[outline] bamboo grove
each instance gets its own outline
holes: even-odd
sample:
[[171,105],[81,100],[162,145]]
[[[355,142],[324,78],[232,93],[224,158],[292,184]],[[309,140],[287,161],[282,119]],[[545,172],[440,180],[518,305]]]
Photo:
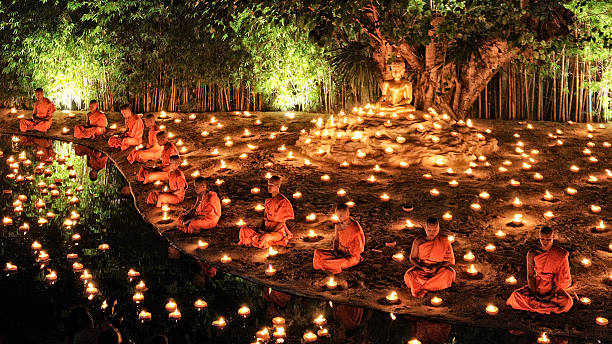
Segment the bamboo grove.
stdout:
[[[233,2],[222,11],[216,1],[130,0],[11,0],[0,3],[0,66],[1,70],[0,107],[31,107],[33,87],[43,87],[51,98],[64,109],[84,109],[89,99],[98,99],[104,110],[116,110],[121,103],[130,102],[138,112],[169,111],[197,112],[246,110],[286,110],[331,112],[374,101],[379,97],[378,80],[380,73],[372,59],[374,52],[363,32],[346,28],[329,33],[326,40],[304,13],[293,8],[279,16],[279,8],[267,1]],[[502,66],[473,103],[469,115],[478,118],[568,121],[604,121],[612,118],[612,56],[609,41],[612,22],[612,4],[595,1],[568,1],[564,6],[575,14],[571,34],[563,39],[533,48]],[[438,5],[466,6],[467,1],[443,0]],[[416,74],[408,68],[408,77],[416,80]],[[354,0],[354,6],[362,6],[361,1]],[[310,7],[316,12],[315,0]]]

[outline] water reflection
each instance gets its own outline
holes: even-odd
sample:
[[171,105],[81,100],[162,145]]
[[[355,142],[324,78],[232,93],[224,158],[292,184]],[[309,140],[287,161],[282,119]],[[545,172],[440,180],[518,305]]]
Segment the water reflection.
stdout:
[[[128,184],[104,154],[83,146],[37,138],[0,136],[0,147],[4,160],[0,163],[1,217],[9,216],[14,223],[0,230],[0,249],[3,265],[9,261],[18,267],[17,273],[5,273],[0,280],[3,298],[0,310],[0,343],[74,342],[75,337],[113,335],[114,327],[120,332],[124,342],[144,343],[155,335],[166,335],[170,343],[249,343],[255,341],[256,333],[267,327],[270,344],[275,342],[273,334],[283,337],[283,332],[275,329],[272,318],[284,318],[284,343],[301,343],[307,330],[318,335],[317,343],[406,343],[415,338],[426,344],[459,343],[534,343],[537,336],[530,334],[511,335],[505,331],[451,325],[299,297],[257,285],[236,277],[219,272],[211,266],[182,255],[168,244],[135,210],[132,198],[120,192]],[[171,320],[165,308],[169,299],[173,299],[180,311],[181,320]],[[251,310],[248,318],[237,315],[237,309],[246,304]],[[56,283],[47,283],[46,277],[51,269],[58,277]],[[38,260],[40,249],[49,253],[49,260],[42,263]],[[207,307],[199,309],[193,304],[196,299],[206,300]],[[227,324],[223,329],[212,324],[222,316]],[[16,212],[13,206],[22,194],[22,211]],[[97,290],[96,294],[88,294],[87,287],[90,282]],[[140,275],[130,279],[127,275],[130,267]],[[86,272],[78,272],[73,263],[80,263]],[[18,230],[25,222],[30,224],[29,230]],[[41,244],[41,248],[32,250],[34,240]],[[136,303],[135,293],[142,293],[142,300]],[[36,206],[41,199],[45,207]],[[76,196],[79,202],[70,202]]]

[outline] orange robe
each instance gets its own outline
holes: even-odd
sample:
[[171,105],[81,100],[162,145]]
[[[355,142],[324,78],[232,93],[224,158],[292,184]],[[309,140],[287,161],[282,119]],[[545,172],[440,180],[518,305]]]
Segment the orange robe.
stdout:
[[183,173],[181,170],[177,169],[177,170],[165,172],[168,176],[169,188],[172,192],[170,193],[166,193],[155,191],[150,192],[147,197],[147,204],[154,204],[158,207],[160,207],[164,204],[177,204],[181,203],[184,199],[186,190],[188,186],[187,182]]
[[336,255],[333,250],[316,249],[313,258],[313,268],[319,270],[328,271],[334,274],[338,274],[343,270],[356,265],[363,260],[360,253],[363,253],[365,244],[365,236],[360,224],[351,218],[347,225],[335,224],[337,234],[338,246],[341,256]]
[[[240,228],[239,237],[239,245],[253,246],[257,247],[263,234],[273,231],[273,227],[279,222],[283,222],[294,219],[294,214],[292,206],[289,200],[283,195],[279,193],[276,197],[267,199],[265,201],[265,206],[263,228],[256,228],[249,226],[247,226]],[[293,236],[287,227],[285,222],[282,227],[274,231],[278,232],[282,234],[282,239],[276,242],[271,243],[272,246],[286,246],[289,241]]]
[[289,302],[291,299],[291,295],[286,293],[274,290],[273,289],[268,287],[264,287],[264,299],[268,302],[272,303],[281,307],[285,307]]
[[19,144],[25,146],[35,146],[37,151],[36,154],[38,161],[46,161],[55,158],[56,153],[53,149],[53,141],[49,139],[39,138],[27,136],[24,136],[20,138]]
[[75,126],[74,131],[74,138],[85,139],[93,138],[97,135],[102,135],[106,133],[106,129],[108,122],[106,115],[98,110],[94,112],[89,112],[87,115],[87,125],[83,126],[81,125]]
[[47,98],[43,97],[40,101],[35,102],[34,107],[35,108],[34,119],[21,119],[19,124],[21,132],[26,132],[31,130],[45,132],[51,127],[52,121],[52,116],[56,109],[53,103]]
[[83,156],[83,155],[87,156],[87,166],[93,170],[98,171],[105,168],[108,160],[108,157],[99,151],[91,149],[91,148],[80,145],[74,145],[75,154],[79,156]]
[[196,233],[203,229],[209,229],[215,227],[219,220],[221,213],[221,204],[219,198],[215,192],[209,191],[206,196],[199,200],[194,211],[194,217],[186,223],[185,218],[187,214],[181,215],[178,219],[178,229],[187,233]]
[[153,168],[142,166],[139,171],[137,176],[137,180],[146,184],[147,183],[153,182],[158,180],[161,181],[167,180],[167,175],[166,171],[168,164],[169,166],[170,157],[174,155],[180,155],[175,145],[171,142],[167,142],[163,147],[161,154],[161,158],[162,168]]
[[[427,272],[417,267],[412,267],[405,272],[404,279],[405,283],[411,290],[413,296],[418,297],[422,297],[424,292],[428,291],[441,290],[450,287],[455,279],[456,274],[453,268],[449,267],[442,267],[435,272]],[[446,235],[438,235],[433,240],[422,243],[418,248],[418,259],[427,265],[431,265],[442,262],[447,262],[454,266],[455,262],[454,253]]]
[[161,157],[163,146],[158,145],[156,136],[161,130],[156,126],[152,128],[148,128],[148,143],[145,149],[139,149],[141,150],[133,149],[127,157],[127,159],[131,164],[135,162],[143,162],[160,159]]
[[557,313],[563,313],[569,311],[573,304],[572,298],[564,289],[568,288],[572,284],[568,259],[569,253],[564,249],[554,245],[550,250],[540,253],[534,257],[534,269],[535,275],[536,293],[541,294],[545,294],[551,291],[555,285],[559,288],[550,300],[541,300],[526,286],[514,291],[510,296],[506,302],[511,308],[544,314]]
[[144,129],[144,124],[140,116],[136,115],[132,115],[125,123],[127,129],[126,133],[122,136],[115,135],[109,138],[108,145],[113,148],[121,148],[121,150],[127,150],[131,146],[139,146],[142,142],[142,137]]

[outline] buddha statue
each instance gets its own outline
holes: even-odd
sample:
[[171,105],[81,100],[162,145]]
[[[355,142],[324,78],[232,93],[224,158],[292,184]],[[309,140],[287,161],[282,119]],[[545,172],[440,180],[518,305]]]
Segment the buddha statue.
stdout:
[[382,95],[373,108],[379,112],[388,113],[401,113],[414,111],[415,107],[410,104],[412,100],[412,83],[409,81],[402,78],[405,72],[405,65],[403,61],[396,61],[390,64],[390,67],[392,78],[391,80],[384,80],[381,85],[381,89]]

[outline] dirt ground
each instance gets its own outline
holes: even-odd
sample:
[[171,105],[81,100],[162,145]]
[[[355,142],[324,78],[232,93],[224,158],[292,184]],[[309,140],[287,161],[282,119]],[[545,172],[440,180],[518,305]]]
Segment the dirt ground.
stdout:
[[[399,168],[381,165],[382,171],[374,172],[371,167],[339,167],[337,163],[312,160],[312,166],[303,166],[305,155],[294,145],[303,129],[313,128],[312,120],[327,115],[298,113],[293,120],[280,113],[258,113],[248,117],[231,113],[198,114],[191,121],[188,114],[169,113],[169,119],[159,121],[189,150],[184,156],[190,165],[183,169],[190,182],[196,170],[209,181],[210,187],[222,197],[231,199],[231,204],[225,206],[218,227],[195,236],[176,232],[176,224],[161,222],[162,210],[145,204],[147,193],[153,186],[144,186],[135,181],[139,165],[130,165],[125,158],[128,153],[109,149],[105,139],[78,140],[60,131],[85,121],[82,111],[73,119],[58,110],[49,132],[40,136],[84,144],[109,154],[130,183],[137,207],[145,219],[152,223],[178,249],[222,270],[282,291],[391,312],[478,326],[513,329],[606,340],[612,339],[610,326],[598,326],[594,319],[600,316],[611,319],[612,246],[612,171],[612,149],[603,144],[612,141],[612,127],[609,123],[602,128],[595,124],[591,139],[585,124],[536,122],[528,123],[476,120],[474,126],[482,130],[490,128],[501,149],[472,168],[474,177],[467,177],[463,171],[469,166],[452,166],[457,175],[447,175],[447,167],[419,167]],[[557,230],[557,243],[569,251],[573,285],[567,292],[576,297],[589,297],[593,303],[584,306],[575,298],[573,307],[568,314],[543,316],[513,310],[504,304],[512,290],[526,284],[525,253],[537,244],[537,227],[548,224]],[[442,232],[454,235],[457,281],[449,290],[429,294],[423,299],[413,298],[404,283],[403,276],[410,263],[392,261],[392,254],[402,251],[408,256],[413,239],[422,233],[421,225],[429,215],[441,218],[446,211],[452,213],[452,220],[441,222]],[[237,246],[239,228],[235,223],[240,219],[255,225],[263,216],[253,208],[265,202],[267,172],[282,175],[284,182],[281,190],[292,202],[296,217],[288,224],[295,238],[274,257],[268,257],[267,251]],[[330,217],[335,203],[353,201],[352,216],[360,222],[366,234],[366,249],[363,263],[337,276],[342,287],[331,292],[324,287],[327,275],[312,269],[313,249],[331,246],[333,227]],[[0,133],[18,133],[18,126],[17,115],[0,109]],[[462,258],[470,250],[475,256],[474,266],[481,272],[476,279],[470,279],[465,271],[470,264]],[[174,218],[194,201],[192,186],[185,202],[179,206],[172,206],[168,216]],[[516,151],[518,140],[523,143],[522,149],[534,159],[530,171],[522,168],[523,158]],[[398,291],[400,304],[389,305],[382,301],[390,291]],[[523,214],[523,227],[508,226],[516,212]],[[595,143],[590,149],[598,161],[591,163],[583,152],[589,142]],[[304,237],[313,229],[323,240],[306,243]],[[499,306],[499,315],[491,316],[484,312],[488,304]],[[428,302],[433,295],[443,298],[443,306],[433,307]],[[279,271],[272,278],[263,273],[270,263]],[[118,113],[111,113],[110,122],[123,126]],[[198,239],[210,243],[206,250],[197,249]],[[507,285],[505,281],[511,274],[518,280],[517,285]],[[232,263],[222,265],[220,258],[225,254],[231,256]],[[552,203],[542,199],[547,189],[554,197]],[[542,214],[550,210],[556,216],[548,221]],[[493,253],[485,251],[485,246],[491,243],[497,247]],[[516,196],[521,199],[522,208],[511,205]],[[488,200],[478,198],[482,190],[491,194]],[[311,213],[316,213],[316,221],[308,222],[305,217]],[[431,188],[440,190],[440,197],[431,197]],[[606,228],[602,231],[594,230],[602,219]],[[407,203],[415,208],[410,213],[401,209]],[[209,121],[213,116],[222,124],[222,129]],[[591,260],[590,268],[580,264],[585,257]],[[591,212],[590,205],[601,206],[600,213]],[[578,192],[573,196],[564,191],[570,186]],[[365,181],[372,173],[377,180],[374,184]],[[252,137],[240,137],[246,128],[252,133]],[[379,199],[382,192],[390,196],[389,202]],[[252,187],[261,187],[262,193],[251,194]],[[533,180],[536,171],[544,177],[542,181]],[[342,187],[347,195],[340,198],[336,192]],[[303,194],[299,200],[291,197],[297,190]],[[597,183],[587,182],[590,175],[599,178]],[[459,185],[453,188],[447,183],[455,178]],[[481,210],[475,212],[470,205],[480,203]],[[510,179],[518,180],[521,186],[510,186]],[[229,136],[234,145],[226,146],[224,138]],[[330,182],[320,180],[323,174],[330,175]],[[569,171],[572,164],[580,167],[578,172]],[[409,220],[416,226],[407,229],[405,220]],[[423,179],[424,173],[432,173],[433,179]],[[507,173],[498,172],[501,166],[507,167]],[[286,159],[290,150],[296,159]],[[214,183],[218,178],[224,182],[220,186]],[[259,146],[252,151],[246,144]],[[228,168],[220,169],[222,159]],[[512,162],[510,166],[502,165],[505,160]],[[505,237],[494,235],[501,230]],[[287,150],[278,151],[283,144]]]

